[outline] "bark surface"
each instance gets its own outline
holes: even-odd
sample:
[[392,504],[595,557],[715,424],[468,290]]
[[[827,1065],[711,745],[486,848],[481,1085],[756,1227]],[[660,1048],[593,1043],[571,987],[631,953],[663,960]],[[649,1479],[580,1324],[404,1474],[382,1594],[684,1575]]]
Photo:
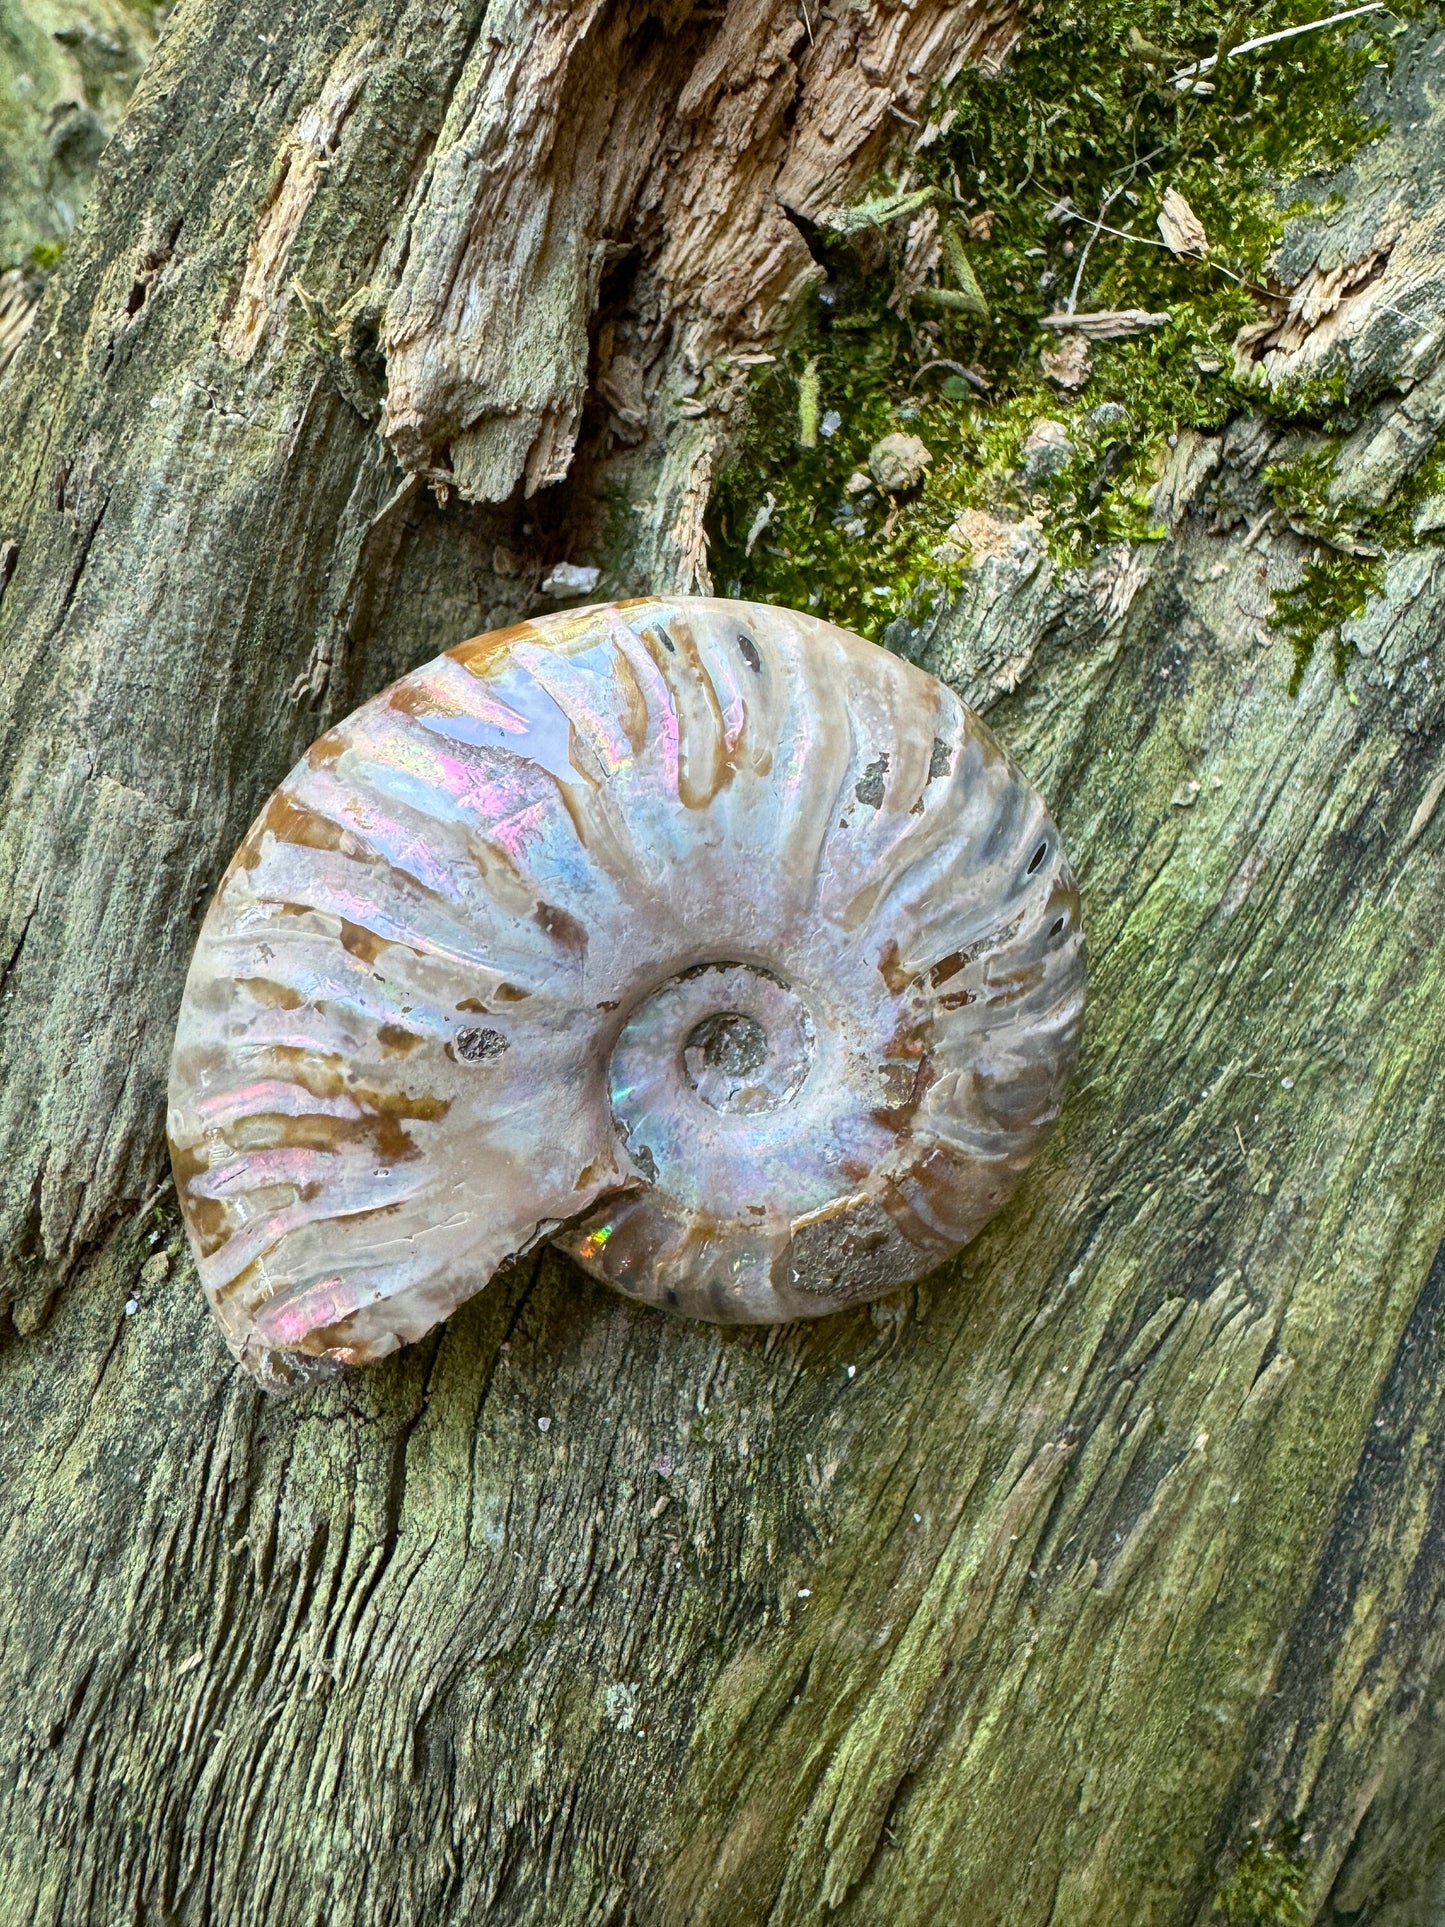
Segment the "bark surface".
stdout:
[[155,42],[155,17],[145,0],[4,0],[0,7],[0,373],[4,370],[33,319],[49,258],[65,246],[86,203],[96,163]]
[[[686,406],[709,357],[763,352],[814,269],[780,202],[806,215],[854,191],[953,59],[1007,45],[1010,24],[966,7],[845,10],[462,7],[370,0],[301,13],[250,0],[186,0],[102,166],[98,200],[0,394],[0,1215],[10,1324],[0,1369],[0,1919],[3,1923],[622,1923],[1203,1922],[1244,1876],[1304,1890],[1295,1918],[1403,1923],[1425,1915],[1441,1861],[1445,1193],[1439,1144],[1445,1069],[1445,562],[1427,547],[1391,562],[1342,680],[1322,647],[1293,698],[1291,648],[1264,625],[1320,536],[1275,514],[1265,468],[1310,444],[1252,419],[1178,445],[1157,497],[1169,538],[1063,575],[1025,527],[1008,533],[934,622],[891,639],[974,701],[1048,796],[1080,875],[1093,962],[1084,1061],[1061,1128],[1008,1211],[948,1271],[864,1312],[770,1333],[691,1327],[617,1301],[550,1255],[499,1281],[417,1348],[344,1382],[271,1403],[235,1373],[204,1308],[161,1179],[161,1089],[176,999],[203,902],[252,813],[324,722],[449,641],[535,605],[536,580],[623,487],[634,522],[609,588],[692,587],[718,419]],[[1338,460],[1342,508],[1395,495],[1426,458],[1445,410],[1434,220],[1442,148],[1427,40],[1396,77],[1397,134],[1343,184],[1344,209],[1293,231],[1294,327],[1252,345],[1275,377],[1290,356],[1343,356],[1362,419]]]

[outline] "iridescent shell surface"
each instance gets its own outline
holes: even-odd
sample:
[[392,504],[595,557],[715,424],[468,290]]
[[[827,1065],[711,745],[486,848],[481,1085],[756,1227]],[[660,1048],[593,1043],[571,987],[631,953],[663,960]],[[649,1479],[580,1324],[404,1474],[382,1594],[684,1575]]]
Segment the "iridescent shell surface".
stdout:
[[1044,804],[987,730],[943,684],[881,649],[806,614],[703,599],[634,601],[545,617],[463,644],[404,678],[321,738],[268,801],[210,904],[188,977],[171,1072],[169,1127],[176,1180],[205,1289],[236,1356],[265,1379],[302,1355],[357,1364],[418,1337],[478,1291],[507,1260],[549,1238],[622,1293],[715,1321],[774,1322],[819,1315],[921,1276],[971,1237],[1011,1192],[1059,1108],[1084,1001],[1078,894]]

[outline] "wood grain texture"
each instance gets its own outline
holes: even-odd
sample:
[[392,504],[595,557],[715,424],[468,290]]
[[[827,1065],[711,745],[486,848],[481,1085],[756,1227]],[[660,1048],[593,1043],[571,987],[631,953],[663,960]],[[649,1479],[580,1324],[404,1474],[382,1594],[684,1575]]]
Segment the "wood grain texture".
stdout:
[[96,164],[155,42],[155,14],[144,0],[4,0],[0,7],[0,375],[5,369],[33,321],[52,256],[67,243],[88,198]]
[[[656,431],[721,354],[766,348],[820,271],[789,211],[814,219],[856,195],[940,83],[971,58],[1001,59],[1018,33],[1013,8],[939,0],[809,11],[792,0],[738,0],[722,12],[601,0],[562,9],[513,0],[490,9],[405,222],[405,262],[387,312],[385,429],[406,469],[443,477],[469,500],[504,501],[520,481],[528,494],[567,475],[581,422],[589,365],[588,323],[608,257],[638,255],[634,271],[653,285],[657,318],[639,330],[633,363]],[[673,551],[688,551],[692,530],[670,532]],[[671,585],[681,593],[708,584],[688,578]]]
[[[1245,418],[1214,440],[1183,438],[1156,497],[1170,537],[1064,575],[1026,537],[972,571],[958,605],[893,642],[974,700],[1048,798],[1079,870],[1092,960],[1084,1061],[1061,1127],[1013,1203],[954,1267],[890,1300],[806,1330],[710,1331],[621,1303],[553,1257],[499,1281],[419,1347],[332,1387],[270,1403],[231,1370],[165,1205],[134,1211],[155,1174],[159,1073],[195,917],[246,816],[324,717],[436,646],[434,625],[517,592],[478,562],[510,524],[400,482],[365,413],[367,360],[303,338],[298,312],[244,364],[213,344],[299,120],[362,46],[378,50],[288,247],[290,273],[331,317],[367,284],[464,66],[477,25],[344,9],[263,45],[254,11],[197,6],[174,21],[104,190],[99,221],[8,381],[3,504],[22,551],[3,613],[3,1109],[14,1339],[0,1363],[0,1923],[109,1927],[117,1920],[353,1927],[482,1920],[552,1927],[948,1922],[1201,1927],[1247,1843],[1295,1823],[1310,1917],[1406,1927],[1440,1885],[1444,1207],[1440,1114],[1445,1081],[1445,581],[1438,549],[1400,555],[1363,618],[1343,683],[1322,649],[1294,698],[1289,645],[1265,632],[1271,590],[1295,582],[1312,543],[1268,510],[1267,464],[1311,445]],[[1373,448],[1399,485],[1425,454],[1445,377],[1384,347],[1354,370],[1362,418],[1341,470]],[[1395,89],[1402,130],[1439,141],[1426,83],[1438,41]],[[42,1314],[78,1252],[84,1275]]]

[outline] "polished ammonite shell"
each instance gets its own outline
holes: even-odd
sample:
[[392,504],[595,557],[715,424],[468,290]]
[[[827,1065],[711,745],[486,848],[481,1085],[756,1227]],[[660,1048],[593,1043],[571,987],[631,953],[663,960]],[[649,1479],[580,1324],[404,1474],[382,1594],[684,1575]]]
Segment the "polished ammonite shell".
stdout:
[[482,1287],[505,1261],[549,1238],[620,1292],[715,1321],[774,1322],[819,1315],[919,1277],[972,1236],[1011,1192],[1057,1110],[1076,1046],[1084,986],[1078,895],[1044,804],[981,722],[940,682],[875,646],[803,613],[734,601],[645,599],[548,616],[465,643],[400,680],[320,739],[272,797],[227,870],[205,920],[187,982],[172,1066],[169,1126],[176,1181],[205,1289],[236,1356],[265,1378],[299,1355],[360,1363],[418,1337]]

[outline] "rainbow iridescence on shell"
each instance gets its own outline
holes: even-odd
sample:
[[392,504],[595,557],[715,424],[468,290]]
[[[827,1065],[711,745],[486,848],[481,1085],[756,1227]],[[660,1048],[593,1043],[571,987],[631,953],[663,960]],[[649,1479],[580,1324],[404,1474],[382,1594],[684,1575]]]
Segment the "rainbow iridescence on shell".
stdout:
[[205,1290],[236,1356],[264,1379],[309,1356],[359,1364],[420,1336],[480,1289],[508,1259],[549,1238],[622,1293],[719,1322],[774,1322],[820,1315],[923,1275],[971,1237],[1012,1191],[1057,1110],[1075,1052],[1084,992],[1078,895],[1044,804],[987,730],[945,685],[881,649],[806,614],[732,601],[646,599],[545,617],[465,643],[405,677],[322,737],[273,795],[227,871],[207,914],[188,977],[171,1072],[169,1126],[176,1181]]

